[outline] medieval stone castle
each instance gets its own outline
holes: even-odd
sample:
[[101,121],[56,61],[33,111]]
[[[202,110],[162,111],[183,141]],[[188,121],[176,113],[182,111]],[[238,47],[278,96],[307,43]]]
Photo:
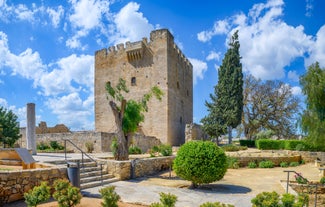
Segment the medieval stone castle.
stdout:
[[99,132],[115,132],[115,126],[114,117],[108,104],[107,95],[105,88],[105,84],[109,81],[113,87],[118,83],[119,78],[123,78],[126,82],[130,92],[125,95],[126,100],[131,99],[138,100],[154,86],[158,86],[164,93],[162,100],[151,99],[148,106],[149,110],[145,115],[145,121],[141,125],[141,133],[147,136],[155,136],[163,143],[167,143],[173,145],[179,145],[185,142],[185,125],[193,122],[193,68],[191,64],[174,42],[174,38],[170,32],[166,29],[151,31],[149,42],[146,37],[137,42],[128,42],[97,51],[95,55],[95,130]]

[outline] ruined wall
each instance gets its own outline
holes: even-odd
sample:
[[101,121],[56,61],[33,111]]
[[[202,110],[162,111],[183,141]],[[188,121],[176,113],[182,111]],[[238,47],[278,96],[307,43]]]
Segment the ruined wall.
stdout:
[[97,51],[95,55],[95,131],[115,132],[115,124],[113,115],[109,107],[106,97],[105,85],[108,81],[114,87],[118,82],[119,78],[126,80],[126,84],[130,91],[128,94],[125,94],[125,98],[138,100],[154,86],[158,86],[165,94],[160,102],[154,98],[149,101],[148,106],[149,110],[145,114],[145,121],[141,124],[142,132],[147,136],[155,136],[164,143],[168,143],[174,145],[178,145],[185,142],[185,123],[192,123],[193,109],[193,96],[192,65],[175,44],[173,37],[167,29],[160,29],[162,30],[151,31],[149,43],[146,38],[137,42],[127,42],[125,45],[121,44]]
[[36,134],[54,133],[57,133],[70,132],[69,128],[67,127],[63,124],[58,124],[53,127],[47,127],[47,126],[46,122],[42,122],[44,121],[40,122],[38,126],[36,128]]
[[186,142],[194,140],[207,140],[209,139],[208,135],[204,133],[200,125],[192,123],[190,124],[186,124],[185,133],[185,138]]
[[[87,153],[87,149],[84,143],[93,143],[94,149],[93,153],[111,152],[110,146],[115,136],[115,133],[98,132],[90,131],[83,131],[81,132],[55,133],[41,134],[36,134],[36,143],[39,144],[42,142],[48,144],[52,141],[56,141],[62,145],[64,145],[63,139],[67,139],[71,141],[81,149]],[[142,152],[146,152],[153,147],[161,144],[160,140],[154,137],[149,137],[144,135],[138,134],[134,134],[130,141],[134,146],[138,146],[142,151]],[[26,147],[24,140],[27,138],[22,138],[16,142],[22,147]],[[76,152],[78,151],[67,141],[67,149],[73,150]],[[25,137],[25,130],[21,129],[20,133]]]

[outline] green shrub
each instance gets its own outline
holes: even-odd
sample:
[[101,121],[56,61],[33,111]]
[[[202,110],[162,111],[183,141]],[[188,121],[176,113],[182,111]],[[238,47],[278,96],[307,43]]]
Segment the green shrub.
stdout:
[[263,192],[259,194],[254,198],[250,201],[253,205],[253,207],[300,207],[304,206],[308,203],[309,199],[307,194],[302,194],[297,197],[297,199],[294,195],[288,194],[283,194],[280,203],[280,195],[274,191],[272,192]]
[[268,161],[262,161],[259,163],[259,167],[262,168],[273,168],[274,167],[274,163],[272,161],[266,160]]
[[219,202],[212,203],[210,202],[206,202],[208,203],[201,204],[200,207],[235,207],[234,205],[221,203]]
[[50,148],[50,146],[42,141],[38,144],[37,145],[37,150],[46,150]]
[[282,206],[285,207],[293,207],[293,205],[295,202],[295,196],[291,194],[287,193],[285,194],[283,194],[281,199],[282,203]]
[[135,146],[130,146],[128,152],[129,150],[129,154],[142,154],[142,151],[139,147]]
[[53,197],[58,203],[60,207],[71,207],[75,206],[80,203],[80,201],[82,197],[80,193],[80,189],[71,185],[68,180],[60,179],[54,181],[54,187],[55,191],[53,195]]
[[248,168],[257,168],[257,166],[256,162],[252,162],[254,161],[248,163]]
[[322,177],[320,180],[321,185],[322,184],[325,184],[325,177]]
[[255,147],[256,147],[255,142],[255,140],[239,140],[240,146]]
[[65,147],[61,145],[56,141],[50,141],[50,147],[55,150],[63,150],[64,148]]
[[94,150],[94,143],[89,141],[85,143],[85,146],[87,150],[87,153],[92,153]]
[[43,202],[45,202],[49,200],[51,196],[50,190],[51,188],[49,187],[47,182],[42,182],[40,186],[36,186],[31,190],[28,191],[28,193],[24,193],[25,203],[26,203],[28,207],[35,207],[39,204]]
[[174,195],[169,193],[168,194],[161,192],[160,195],[160,202],[162,203],[153,203],[149,206],[152,207],[175,207],[175,204],[177,200],[177,196]]
[[280,200],[280,195],[274,191],[272,192],[263,192],[259,194],[254,198],[251,201],[251,202],[253,205],[253,207],[280,207],[281,205],[279,204]]
[[226,145],[222,146],[222,149],[225,151],[232,152],[234,151],[247,150],[247,147],[245,146],[238,146],[230,144],[231,145]]
[[291,167],[295,167],[300,165],[299,162],[290,162],[289,166]]
[[222,149],[212,142],[208,141],[192,141],[186,143],[179,148],[177,155],[175,159],[173,168],[178,176],[184,179],[192,182],[193,187],[197,187],[197,184],[210,183],[219,180],[223,178],[227,170],[227,157]]
[[109,186],[104,188],[103,188],[99,190],[101,197],[103,201],[102,203],[101,201],[101,205],[104,207],[118,207],[118,201],[120,200],[120,196],[115,192],[115,186]]
[[265,150],[275,150],[284,149],[285,141],[286,140],[279,140],[263,139],[259,139],[261,140],[256,140],[256,145],[258,149]]
[[170,145],[166,144],[160,144],[162,145],[158,146],[159,150],[159,153],[163,156],[168,156],[172,155],[172,147]]
[[239,167],[238,159],[236,158],[227,156],[227,160],[228,168],[233,169],[238,169]]
[[285,141],[285,145],[284,149],[289,150],[294,150],[301,149],[301,145],[305,144],[304,143],[303,141],[299,140],[287,140]]
[[281,162],[280,165],[280,167],[284,168],[289,166],[288,162]]

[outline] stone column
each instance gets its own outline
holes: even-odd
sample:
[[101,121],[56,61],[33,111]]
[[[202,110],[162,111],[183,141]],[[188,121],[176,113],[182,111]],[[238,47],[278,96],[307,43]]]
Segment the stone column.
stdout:
[[36,120],[35,117],[35,104],[33,103],[28,103],[27,106],[27,118],[26,135],[27,150],[32,150],[32,154],[35,155],[37,154],[36,149],[36,144],[35,127]]

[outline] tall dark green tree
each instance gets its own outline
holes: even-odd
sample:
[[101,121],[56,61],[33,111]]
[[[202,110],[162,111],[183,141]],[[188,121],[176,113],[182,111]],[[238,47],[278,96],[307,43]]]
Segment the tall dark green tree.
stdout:
[[13,147],[15,142],[21,137],[19,130],[19,129],[18,120],[17,122],[18,117],[10,110],[5,109],[4,107],[0,106],[0,143],[5,146]]
[[241,58],[239,52],[240,44],[238,38],[238,31],[236,31],[231,38],[229,43],[229,47],[226,53],[221,65],[218,70],[218,83],[215,87],[215,94],[210,95],[212,103],[206,103],[209,113],[202,121],[203,125],[208,124],[215,124],[210,126],[204,126],[203,129],[210,129],[215,127],[213,126],[219,126],[215,128],[218,133],[223,133],[226,126],[228,129],[228,133],[229,143],[233,142],[232,141],[232,129],[236,127],[241,123],[241,119],[243,108],[243,82],[242,65],[240,61]]
[[300,83],[302,86],[302,91],[306,96],[306,109],[303,114],[301,120],[301,124],[303,131],[307,133],[309,139],[315,146],[321,146],[325,151],[325,69],[320,68],[319,63],[317,62],[311,65],[308,69],[307,73],[300,78]]

